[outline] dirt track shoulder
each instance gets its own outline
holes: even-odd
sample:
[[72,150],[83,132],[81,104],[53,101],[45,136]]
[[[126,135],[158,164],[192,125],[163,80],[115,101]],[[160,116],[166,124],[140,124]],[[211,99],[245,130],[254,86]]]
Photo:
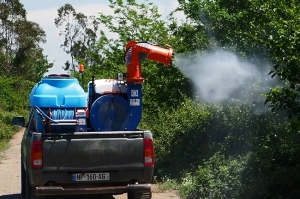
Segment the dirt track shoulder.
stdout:
[[15,194],[19,194],[20,192],[20,147],[23,134],[23,129],[22,129],[18,132],[17,132],[11,140],[9,144],[9,145],[8,149],[3,152],[2,157],[0,161],[0,195]]

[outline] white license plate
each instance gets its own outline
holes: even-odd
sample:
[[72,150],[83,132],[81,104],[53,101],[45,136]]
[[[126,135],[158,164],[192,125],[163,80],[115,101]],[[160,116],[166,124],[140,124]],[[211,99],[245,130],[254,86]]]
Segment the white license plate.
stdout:
[[72,181],[101,181],[110,180],[110,176],[109,173],[87,173],[83,174],[77,173],[79,174],[72,174]]

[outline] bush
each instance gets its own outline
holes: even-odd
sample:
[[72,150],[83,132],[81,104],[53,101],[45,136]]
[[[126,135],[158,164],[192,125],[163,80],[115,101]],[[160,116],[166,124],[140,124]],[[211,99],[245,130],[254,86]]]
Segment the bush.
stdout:
[[285,131],[285,120],[280,115],[265,111],[258,112],[256,107],[249,103],[241,104],[236,104],[210,105],[187,98],[177,108],[172,110],[158,110],[158,114],[149,114],[145,112],[141,126],[143,128],[150,129],[153,133],[155,142],[156,162],[156,174],[158,178],[162,177],[181,178],[184,172],[191,172],[196,170],[198,166],[202,164],[204,159],[208,159],[218,152],[225,155],[226,157],[245,154],[252,151],[254,147],[252,143],[260,142],[274,134],[279,134]]
[[26,110],[28,105],[29,99],[29,95],[31,90],[34,85],[34,83],[27,80],[18,79],[14,78],[1,78],[0,76],[0,108],[1,108],[7,111],[22,111]]
[[35,83],[29,81],[15,78],[4,78],[0,77],[0,127],[1,125],[0,132],[0,140],[9,140],[14,134],[18,128],[12,125],[12,119],[14,116],[21,115],[25,116],[29,101],[29,94],[31,90]]
[[155,145],[156,161],[156,168],[158,168],[158,174],[162,177],[166,174],[173,174],[177,175],[179,171],[190,167],[190,163],[198,158],[201,152],[201,144],[205,139],[205,134],[212,119],[210,112],[206,106],[202,106],[187,98],[181,105],[179,109],[169,110],[171,111],[158,110],[158,115],[144,114],[143,120],[141,124],[141,128],[149,129],[153,132]]
[[14,112],[10,112],[4,111],[4,110],[0,108],[0,127],[1,125],[0,132],[0,140],[7,140],[11,138],[13,138],[12,137],[18,128],[13,126],[12,125],[12,121],[13,115],[17,114]]
[[[187,198],[289,198],[293,198],[300,192],[300,188],[295,186],[299,162],[300,158],[299,143],[300,134],[292,130],[299,126],[297,122],[290,123],[285,114],[271,112],[262,107],[258,107],[251,103],[212,105],[193,100],[186,97],[175,109],[157,109],[157,114],[151,114],[146,111],[141,124],[142,128],[150,129],[154,134],[156,159],[155,174],[158,180],[173,179],[181,184],[181,195]],[[281,186],[283,181],[286,186]]]
[[204,161],[203,165],[199,166],[196,172],[188,174],[183,178],[182,184],[180,188],[180,195],[185,198],[190,199],[233,199],[238,198],[243,189],[242,177],[243,171],[247,165],[249,155],[240,156],[227,158],[219,153],[216,153],[210,158],[206,161]]

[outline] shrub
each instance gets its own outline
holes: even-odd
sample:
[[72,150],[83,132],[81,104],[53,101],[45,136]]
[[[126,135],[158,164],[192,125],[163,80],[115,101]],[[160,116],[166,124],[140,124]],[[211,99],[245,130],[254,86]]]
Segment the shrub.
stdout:
[[199,166],[197,170],[193,173],[188,174],[183,178],[183,182],[180,188],[180,195],[188,199],[228,199],[232,199],[239,198],[240,193],[243,189],[242,176],[243,171],[247,165],[249,155],[239,156],[227,158],[219,153],[216,153],[210,158],[206,161],[204,161],[203,165]]
[[27,80],[18,79],[14,78],[1,78],[0,76],[0,108],[1,108],[7,111],[22,111],[26,110],[28,105],[29,99],[29,94],[31,90],[34,85],[34,83]]
[[259,111],[256,107],[249,103],[241,104],[233,104],[213,105],[200,102],[187,98],[185,98],[178,108],[170,110],[159,109],[156,115],[145,112],[141,126],[143,128],[149,129],[153,132],[155,141],[156,163],[156,174],[160,177],[176,177],[180,178],[184,172],[195,171],[199,165],[203,164],[203,159],[208,159],[213,156],[216,152],[219,152],[227,157],[247,153],[253,150],[253,143],[260,142],[270,135],[277,134],[285,131],[285,120],[280,115],[265,111]]
[[14,114],[17,114],[14,112],[10,112],[4,111],[4,110],[0,108],[0,127],[1,125],[0,132],[0,140],[7,140],[11,138],[13,138],[12,137],[18,128],[13,126],[12,126],[11,122]]
[[0,140],[9,140],[14,134],[18,128],[12,125],[12,120],[13,116],[20,115],[25,116],[28,105],[29,99],[29,94],[34,83],[29,81],[15,78],[4,78],[0,77],[0,127],[1,125],[0,132]]

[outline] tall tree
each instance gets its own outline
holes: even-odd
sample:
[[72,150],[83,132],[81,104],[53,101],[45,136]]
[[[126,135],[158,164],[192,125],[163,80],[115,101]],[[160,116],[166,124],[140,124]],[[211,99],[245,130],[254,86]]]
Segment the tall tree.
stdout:
[[[43,49],[40,47],[40,43],[45,43],[45,32],[41,29],[37,23],[26,20],[26,11],[21,3],[17,0],[2,0],[0,4],[0,68],[2,72],[2,76],[6,77],[13,76],[23,76],[30,77],[35,79],[35,77],[39,78],[42,74],[46,72],[48,68],[52,66],[47,60],[43,53]],[[45,65],[40,65],[32,64],[36,60],[40,60],[43,59]],[[38,71],[38,74],[34,73],[30,73],[33,71]]]
[[66,4],[58,9],[58,15],[55,19],[55,24],[57,28],[61,28],[64,29],[60,32],[60,36],[64,36],[64,41],[61,46],[66,53],[70,55],[72,61],[66,61],[64,69],[69,70],[75,71],[78,66],[78,62],[84,60],[87,65],[92,65],[94,61],[88,56],[87,51],[92,51],[95,47],[97,36],[98,27],[99,23],[97,21],[94,16],[87,17],[87,16],[80,12],[76,12],[73,6],[69,4]]

